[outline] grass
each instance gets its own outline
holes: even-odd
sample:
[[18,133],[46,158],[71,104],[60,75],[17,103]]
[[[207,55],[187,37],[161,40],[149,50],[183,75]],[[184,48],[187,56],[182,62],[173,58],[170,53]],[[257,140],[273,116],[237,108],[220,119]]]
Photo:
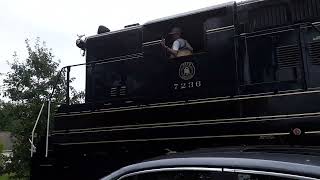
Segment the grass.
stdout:
[[8,180],[9,178],[9,176],[7,175],[2,175],[1,177],[0,175],[0,180]]

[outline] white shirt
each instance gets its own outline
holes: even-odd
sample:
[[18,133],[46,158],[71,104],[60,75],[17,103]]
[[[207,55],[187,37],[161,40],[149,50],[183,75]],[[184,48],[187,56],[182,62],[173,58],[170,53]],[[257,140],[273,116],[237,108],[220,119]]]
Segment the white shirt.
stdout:
[[180,50],[181,49],[187,49],[191,51],[193,51],[193,49],[189,43],[185,40],[181,38],[180,38],[176,40],[175,40],[172,45],[172,49],[176,51]]

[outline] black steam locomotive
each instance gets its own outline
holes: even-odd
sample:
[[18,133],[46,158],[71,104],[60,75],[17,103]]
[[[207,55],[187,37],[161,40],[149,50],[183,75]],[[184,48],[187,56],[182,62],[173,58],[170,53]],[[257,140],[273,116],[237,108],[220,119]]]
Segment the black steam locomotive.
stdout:
[[[58,177],[67,179],[77,177],[88,179],[101,177],[122,166],[167,153],[168,150],[181,151],[203,147],[213,147],[225,145],[274,143],[279,144],[302,144],[315,145],[316,141],[312,140],[320,131],[319,121],[320,109],[320,0],[250,0],[239,3],[232,2],[148,22],[142,25],[135,24],[118,31],[104,32],[87,38],[78,45],[86,52],[86,86],[85,103],[70,105],[67,94],[67,103],[60,106],[55,116],[54,129],[50,132],[49,143],[49,158],[42,159],[40,150],[33,156],[33,179],[44,177],[38,171],[52,173]],[[193,46],[193,55],[171,58],[161,44],[163,38],[169,39],[167,34],[174,26],[182,29],[182,36]],[[67,66],[67,72],[72,71],[72,66]],[[46,161],[51,166],[40,166]]]

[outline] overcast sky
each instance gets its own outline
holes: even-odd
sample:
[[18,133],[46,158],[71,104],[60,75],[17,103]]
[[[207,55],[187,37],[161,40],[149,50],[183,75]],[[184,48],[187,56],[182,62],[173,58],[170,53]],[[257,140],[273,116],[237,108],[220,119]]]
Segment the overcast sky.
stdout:
[[61,66],[86,62],[80,54],[80,50],[74,45],[78,34],[84,34],[88,36],[95,34],[99,25],[105,25],[111,30],[118,30],[129,24],[139,23],[142,24],[150,20],[185,12],[226,2],[227,0],[167,0],[115,0],[117,1],[82,0],[0,0],[0,34],[1,38],[0,49],[0,73],[4,73],[8,71],[7,61],[12,59],[13,52],[16,51],[21,60],[24,60],[26,56],[26,50],[24,40],[27,38],[33,41],[38,37],[45,41],[48,47],[52,49],[56,59],[61,59]]

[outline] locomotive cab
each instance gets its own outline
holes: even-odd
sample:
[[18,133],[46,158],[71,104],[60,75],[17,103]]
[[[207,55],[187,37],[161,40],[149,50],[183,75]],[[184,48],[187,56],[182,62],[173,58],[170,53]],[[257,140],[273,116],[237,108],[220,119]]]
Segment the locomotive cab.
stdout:
[[[153,103],[168,101],[173,101],[185,99],[190,100],[200,98],[232,96],[236,94],[236,69],[234,37],[235,36],[234,17],[235,8],[233,3],[218,6],[206,8],[190,14],[183,14],[176,16],[155,20],[147,23],[142,26],[136,26],[113,32],[106,33],[88,38],[86,42],[87,48],[87,63],[99,61],[87,67],[86,102],[131,102],[140,103],[146,101]],[[183,31],[183,38],[189,42],[194,50],[193,55],[182,57],[177,57],[171,60],[161,44],[162,38],[167,37],[170,47],[170,38],[166,35],[172,27],[180,27]]]

